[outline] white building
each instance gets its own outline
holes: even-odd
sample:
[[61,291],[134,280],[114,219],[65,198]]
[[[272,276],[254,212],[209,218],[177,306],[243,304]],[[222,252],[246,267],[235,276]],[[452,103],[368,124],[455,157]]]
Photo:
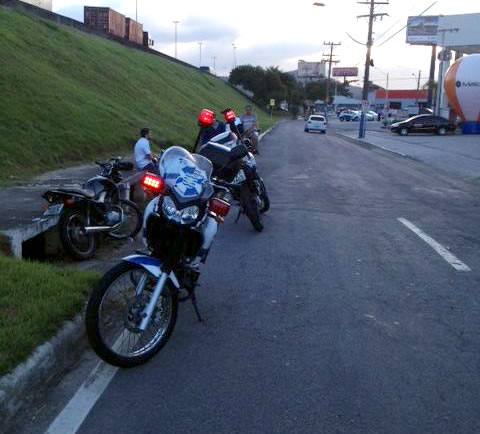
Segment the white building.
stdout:
[[28,3],[33,5],[47,10],[52,11],[52,0],[22,0],[23,2]]

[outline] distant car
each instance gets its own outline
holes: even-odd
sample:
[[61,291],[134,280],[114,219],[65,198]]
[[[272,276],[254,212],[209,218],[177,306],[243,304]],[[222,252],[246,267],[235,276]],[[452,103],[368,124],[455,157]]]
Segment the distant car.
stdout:
[[308,132],[313,131],[319,131],[324,134],[326,133],[326,120],[324,116],[318,115],[311,115],[306,123],[304,131],[308,133]]
[[378,118],[378,113],[372,110],[369,110],[367,113],[367,120],[371,121],[379,119]]
[[426,114],[423,115],[417,115],[403,121],[394,123],[391,126],[391,131],[403,136],[405,136],[411,133],[426,133],[444,135],[448,132],[454,132],[457,126],[448,120],[442,117]]
[[339,116],[339,120],[343,122],[344,121],[349,121],[358,120],[358,114],[356,111],[350,110],[345,110],[341,112]]

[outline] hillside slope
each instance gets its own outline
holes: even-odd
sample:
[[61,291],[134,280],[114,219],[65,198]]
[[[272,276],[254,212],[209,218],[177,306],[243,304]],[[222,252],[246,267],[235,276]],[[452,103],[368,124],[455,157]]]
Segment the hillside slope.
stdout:
[[[150,126],[155,141],[168,141],[185,145],[192,144],[196,135],[196,115],[204,106],[219,111],[229,105],[240,113],[247,100],[221,80],[167,60],[27,14],[0,6],[0,179],[30,175],[73,162],[90,161],[102,155],[129,153],[141,127]],[[263,129],[272,124],[266,113],[257,109]]]

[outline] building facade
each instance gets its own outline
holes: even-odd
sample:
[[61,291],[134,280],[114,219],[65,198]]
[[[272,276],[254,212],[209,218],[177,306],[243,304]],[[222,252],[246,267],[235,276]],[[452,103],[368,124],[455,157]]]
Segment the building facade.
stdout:
[[32,4],[33,5],[47,10],[52,11],[52,0],[21,0],[24,1],[26,3]]
[[387,106],[392,109],[397,110],[403,110],[411,112],[420,111],[427,106],[427,102],[428,94],[427,90],[391,90],[379,89],[369,93],[369,102],[371,107],[379,110],[384,108]]

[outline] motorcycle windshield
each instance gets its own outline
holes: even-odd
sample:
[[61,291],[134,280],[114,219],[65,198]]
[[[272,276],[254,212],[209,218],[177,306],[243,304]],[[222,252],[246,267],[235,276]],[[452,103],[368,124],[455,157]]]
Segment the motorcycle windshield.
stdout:
[[177,146],[173,146],[163,153],[159,166],[160,175],[164,178],[166,186],[170,188],[179,202],[184,203],[210,197],[213,192],[213,188],[210,183],[213,167],[211,162],[204,157],[196,154],[192,154],[183,148]]

